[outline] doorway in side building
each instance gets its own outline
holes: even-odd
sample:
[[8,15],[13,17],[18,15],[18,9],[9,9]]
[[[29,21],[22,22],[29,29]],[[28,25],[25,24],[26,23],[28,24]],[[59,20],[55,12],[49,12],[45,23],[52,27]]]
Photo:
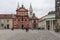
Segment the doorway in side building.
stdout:
[[50,21],[46,21],[46,29],[49,30],[50,30]]
[[9,29],[9,24],[7,24],[7,29]]

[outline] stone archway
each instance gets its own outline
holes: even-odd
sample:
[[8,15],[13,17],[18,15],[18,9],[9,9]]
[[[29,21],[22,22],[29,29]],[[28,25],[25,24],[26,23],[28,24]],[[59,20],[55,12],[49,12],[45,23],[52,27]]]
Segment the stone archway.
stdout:
[[36,29],[36,24],[33,24],[33,28]]
[[23,23],[21,28],[24,29],[24,26]]
[[46,21],[46,29],[49,30],[50,30],[50,21]]
[[7,24],[7,29],[9,29],[9,24]]

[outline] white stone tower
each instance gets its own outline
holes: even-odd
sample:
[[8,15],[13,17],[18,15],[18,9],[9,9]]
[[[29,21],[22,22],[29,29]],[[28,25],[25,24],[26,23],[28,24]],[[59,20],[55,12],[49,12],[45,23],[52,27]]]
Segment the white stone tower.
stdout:
[[19,3],[18,1],[17,9],[19,9],[20,8]]
[[29,17],[32,17],[33,15],[33,9],[31,4],[30,3],[29,12]]

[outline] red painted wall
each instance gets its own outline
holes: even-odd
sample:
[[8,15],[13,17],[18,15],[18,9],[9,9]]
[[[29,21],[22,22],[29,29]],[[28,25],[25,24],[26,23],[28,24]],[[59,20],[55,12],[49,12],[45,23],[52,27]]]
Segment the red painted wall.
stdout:
[[29,19],[28,14],[28,10],[24,8],[19,8],[21,9],[16,10],[16,18],[13,19],[13,27],[15,28],[19,28],[17,29],[22,28],[22,24],[24,28],[32,28],[32,23]]

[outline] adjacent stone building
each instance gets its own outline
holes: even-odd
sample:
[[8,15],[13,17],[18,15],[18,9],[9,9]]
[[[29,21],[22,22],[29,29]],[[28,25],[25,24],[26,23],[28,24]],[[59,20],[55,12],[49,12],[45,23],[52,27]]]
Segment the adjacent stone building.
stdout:
[[5,29],[3,28],[7,29],[12,28],[13,24],[13,19],[12,21],[13,17],[12,19],[12,14],[0,14],[0,29]]
[[52,11],[50,12],[46,15],[41,18],[39,23],[39,27],[42,28],[44,28],[46,30],[55,30],[55,21],[56,23],[55,16],[55,11]]

